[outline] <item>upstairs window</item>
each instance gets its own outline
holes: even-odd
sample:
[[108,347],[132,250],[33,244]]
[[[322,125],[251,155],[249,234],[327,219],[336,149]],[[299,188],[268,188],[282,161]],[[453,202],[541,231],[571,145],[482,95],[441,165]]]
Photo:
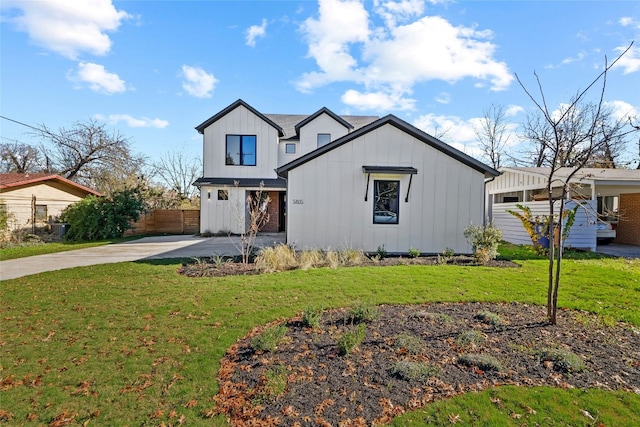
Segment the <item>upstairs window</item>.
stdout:
[[225,165],[256,166],[256,135],[226,135],[226,156]]
[[286,143],[285,148],[285,153],[288,154],[295,154],[296,152],[296,144],[294,143]]
[[331,134],[329,133],[318,133],[317,136],[317,147],[320,147],[325,145],[331,142]]
[[399,181],[374,180],[374,201],[373,224],[398,224],[399,212]]

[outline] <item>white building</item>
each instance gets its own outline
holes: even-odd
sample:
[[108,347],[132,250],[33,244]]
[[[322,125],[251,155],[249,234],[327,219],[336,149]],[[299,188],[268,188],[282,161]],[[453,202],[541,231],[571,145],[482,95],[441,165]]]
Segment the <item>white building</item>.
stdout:
[[324,108],[309,116],[262,114],[240,99],[195,128],[204,135],[204,176],[194,183],[201,188],[201,232],[243,232],[245,225],[245,202],[247,195],[263,186],[270,196],[271,219],[263,231],[286,231],[288,243],[299,248],[354,248],[374,253],[383,244],[388,253],[406,253],[411,247],[426,253],[438,253],[449,247],[459,253],[468,253],[471,249],[463,236],[463,229],[472,223],[483,223],[484,179],[496,176],[498,172],[392,115],[381,118],[366,116],[339,116]]
[[[565,246],[584,249],[595,250],[597,245],[597,223],[605,221],[612,224],[616,231],[615,243],[640,245],[640,170],[618,169],[584,168],[578,171],[569,182],[569,207],[581,204],[576,213],[576,219],[565,242]],[[486,184],[486,198],[487,216],[491,218],[496,226],[503,231],[503,240],[518,244],[532,244],[530,239],[519,219],[508,213],[509,210],[518,211],[517,204],[529,207],[534,215],[548,215],[549,209],[547,190],[547,181],[550,169],[529,167],[509,167],[500,169],[501,175]],[[552,185],[554,198],[561,193],[562,186],[573,169],[569,168],[561,168],[553,174],[557,180]]]

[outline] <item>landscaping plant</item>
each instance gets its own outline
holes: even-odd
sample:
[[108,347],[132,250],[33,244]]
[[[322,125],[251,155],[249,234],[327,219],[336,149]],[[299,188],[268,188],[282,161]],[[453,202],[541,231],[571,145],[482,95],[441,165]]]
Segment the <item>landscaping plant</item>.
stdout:
[[502,231],[496,227],[489,221],[485,225],[481,226],[472,224],[464,230],[464,236],[471,245],[476,259],[480,264],[484,265],[497,257],[498,253],[497,249],[502,237]]

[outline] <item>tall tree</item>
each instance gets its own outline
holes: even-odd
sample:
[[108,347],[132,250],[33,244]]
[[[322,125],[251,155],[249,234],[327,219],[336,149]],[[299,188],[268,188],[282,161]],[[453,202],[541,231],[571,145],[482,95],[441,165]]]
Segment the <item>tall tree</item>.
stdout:
[[192,185],[195,180],[202,175],[202,163],[199,157],[190,157],[183,151],[173,151],[166,153],[157,160],[153,162],[151,166],[153,179],[157,181],[168,189],[177,192],[182,199],[193,199],[198,192],[197,188]]
[[[538,88],[538,98],[533,95],[516,75],[519,84],[539,111],[539,120],[529,121],[528,131],[532,142],[544,155],[540,164],[549,168],[547,179],[547,195],[549,202],[549,220],[548,227],[550,240],[547,303],[547,316],[551,324],[557,324],[557,300],[560,281],[563,250],[563,222],[565,207],[565,200],[570,190],[570,183],[575,174],[591,161],[595,153],[602,151],[607,144],[624,134],[635,129],[620,128],[603,130],[602,124],[607,116],[604,107],[607,71],[631,48],[631,44],[617,59],[610,64],[605,60],[604,70],[581,92],[576,95],[566,104],[555,110],[549,108],[539,76],[534,72]],[[598,102],[587,102],[586,95],[598,81],[603,81]],[[563,174],[557,173],[564,167],[568,167],[570,172]],[[553,189],[560,186],[561,195],[554,195]],[[558,236],[558,247],[556,252],[554,242]],[[558,213],[554,213],[558,201]]]
[[129,140],[118,132],[106,130],[105,125],[93,119],[77,122],[70,128],[61,128],[55,133],[44,124],[34,133],[43,139],[41,150],[46,159],[50,171],[85,185],[96,188],[100,186],[100,182],[104,177],[106,171],[126,171],[132,164],[139,165],[143,162],[143,158],[131,152]]
[[484,156],[491,164],[494,169],[500,168],[506,155],[505,150],[508,144],[510,136],[509,128],[506,119],[506,112],[504,106],[495,104],[483,111],[483,115],[479,122],[478,126],[474,126],[474,130]]
[[0,144],[0,169],[2,172],[15,173],[28,173],[41,172],[46,169],[42,163],[42,156],[38,148],[18,141],[12,141]]

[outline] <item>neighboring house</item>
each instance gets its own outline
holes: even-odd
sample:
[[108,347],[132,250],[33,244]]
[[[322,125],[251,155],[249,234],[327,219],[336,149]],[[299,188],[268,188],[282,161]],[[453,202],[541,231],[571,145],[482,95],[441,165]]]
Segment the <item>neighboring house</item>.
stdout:
[[17,229],[46,225],[50,219],[56,218],[68,206],[90,195],[100,196],[100,193],[57,175],[41,173],[20,174],[16,173],[0,174],[0,209],[5,209],[10,217],[10,229]]
[[366,116],[339,116],[324,108],[309,116],[262,114],[240,99],[195,128],[204,135],[204,176],[195,182],[201,189],[201,231],[216,232],[220,231],[243,232],[245,225],[245,198],[262,184],[269,193],[271,220],[265,231],[286,231],[288,243],[298,248],[352,248],[373,252],[383,245],[389,253],[405,253],[412,247],[426,253],[436,253],[450,248],[459,253],[468,253],[471,249],[463,235],[464,227],[483,222],[484,179],[496,176],[498,172],[392,115],[381,118]]
[[[587,168],[583,168],[570,180],[569,206],[582,205],[578,209],[575,222],[565,242],[565,246],[593,250],[597,248],[598,224],[611,223],[616,230],[614,242],[636,245],[640,245],[640,170]],[[550,168],[507,167],[499,170],[503,173],[486,185],[486,201],[487,215],[503,232],[503,239],[509,242],[520,244],[531,244],[531,240],[518,219],[506,211],[518,209],[515,204],[521,204],[529,207],[534,215],[543,215],[548,214],[549,205],[546,187]],[[554,176],[559,179],[553,186],[554,198],[561,193],[562,184],[573,169],[563,167]]]

